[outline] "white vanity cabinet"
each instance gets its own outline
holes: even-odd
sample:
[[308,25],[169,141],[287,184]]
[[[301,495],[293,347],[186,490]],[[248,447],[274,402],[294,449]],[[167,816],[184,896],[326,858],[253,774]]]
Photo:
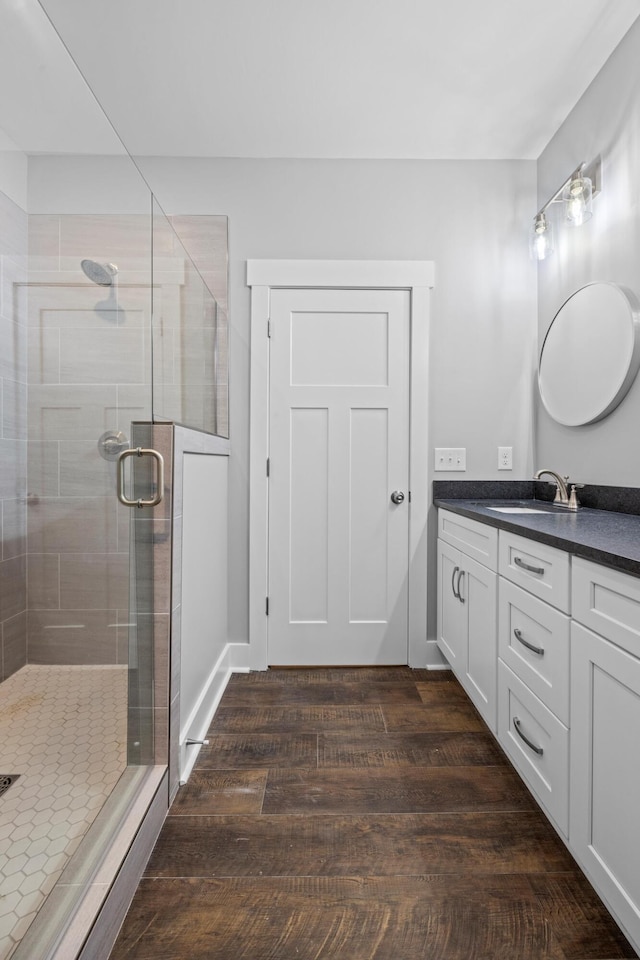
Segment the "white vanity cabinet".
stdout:
[[496,733],[496,706],[497,546],[498,536],[495,528],[440,509],[439,515],[438,566],[438,621],[437,628],[438,646],[450,665],[456,676],[492,732]]
[[569,837],[569,648],[570,620],[566,612],[569,608],[570,561],[567,553],[501,530],[499,538],[498,713],[498,739],[511,761],[563,836]]
[[637,946],[640,940],[640,579],[578,558],[574,558],[572,591],[574,620],[571,633],[571,724],[570,849],[630,939]]
[[575,556],[565,551],[441,509],[439,513],[438,570],[438,644],[457,676],[514,765],[636,950],[640,950],[640,578]]

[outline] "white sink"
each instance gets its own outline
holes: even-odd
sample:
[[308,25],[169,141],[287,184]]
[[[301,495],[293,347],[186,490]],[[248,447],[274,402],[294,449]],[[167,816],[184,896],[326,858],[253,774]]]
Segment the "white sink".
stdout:
[[487,509],[502,513],[515,514],[530,514],[549,513],[553,511],[535,508],[514,506],[489,506]]

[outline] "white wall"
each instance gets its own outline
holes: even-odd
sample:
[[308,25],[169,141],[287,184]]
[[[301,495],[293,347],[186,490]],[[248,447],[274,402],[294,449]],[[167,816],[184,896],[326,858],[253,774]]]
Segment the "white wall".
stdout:
[[151,198],[149,188],[129,156],[52,155],[36,155],[28,157],[28,210],[30,214],[145,214],[151,217]]
[[0,127],[0,190],[25,212],[27,208],[27,157]]
[[[539,206],[547,200],[580,162],[602,155],[602,193],[595,198],[593,218],[580,228],[558,225],[555,255],[539,264],[539,320],[540,342],[559,307],[569,295],[588,281],[618,281],[640,295],[640,191],[637,186],[640,167],[640,21],[636,22],[539,158]],[[640,486],[640,444],[637,439],[640,410],[640,379],[636,381],[622,403],[613,413],[599,423],[575,428],[563,428],[551,420],[535,395],[537,416],[536,467],[549,466],[579,482]]]
[[[436,261],[436,288],[433,295],[431,353],[431,398],[430,411],[432,445],[467,447],[467,472],[437,477],[519,479],[529,477],[532,469],[531,386],[536,307],[535,266],[529,260],[526,246],[529,218],[535,206],[535,162],[217,160],[137,158],[166,213],[226,213],[230,219],[230,425],[232,453],[230,463],[230,640],[243,642],[248,638],[248,548],[249,292],[245,285],[245,261],[249,258],[426,259]],[[514,445],[514,472],[497,472],[497,445]]]
[[208,698],[218,664],[227,646],[227,489],[228,457],[185,453],[183,458],[182,499],[181,639],[180,648],[180,746],[190,737],[200,737],[202,732],[197,724],[202,722],[203,701]]

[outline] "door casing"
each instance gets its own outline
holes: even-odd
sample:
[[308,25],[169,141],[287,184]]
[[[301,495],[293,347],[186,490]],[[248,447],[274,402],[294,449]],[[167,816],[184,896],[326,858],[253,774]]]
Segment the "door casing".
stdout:
[[250,456],[249,573],[249,613],[250,667],[257,670],[267,669],[268,523],[268,481],[266,465],[269,454],[269,345],[268,328],[271,290],[275,288],[333,288],[398,289],[409,290],[411,303],[409,381],[409,488],[412,494],[409,509],[409,561],[408,660],[411,667],[425,667],[427,654],[427,517],[430,502],[428,476],[428,366],[430,290],[435,286],[435,270],[433,261],[269,260],[247,260],[247,284],[251,290]]

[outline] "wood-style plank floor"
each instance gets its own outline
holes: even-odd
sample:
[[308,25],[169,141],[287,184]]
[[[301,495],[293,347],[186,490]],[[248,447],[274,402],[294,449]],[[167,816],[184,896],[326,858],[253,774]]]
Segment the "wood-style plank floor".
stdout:
[[457,682],[450,674],[400,668],[281,670],[232,676],[189,783],[180,789],[111,955],[112,960],[486,960],[601,960],[636,956],[487,730]]

